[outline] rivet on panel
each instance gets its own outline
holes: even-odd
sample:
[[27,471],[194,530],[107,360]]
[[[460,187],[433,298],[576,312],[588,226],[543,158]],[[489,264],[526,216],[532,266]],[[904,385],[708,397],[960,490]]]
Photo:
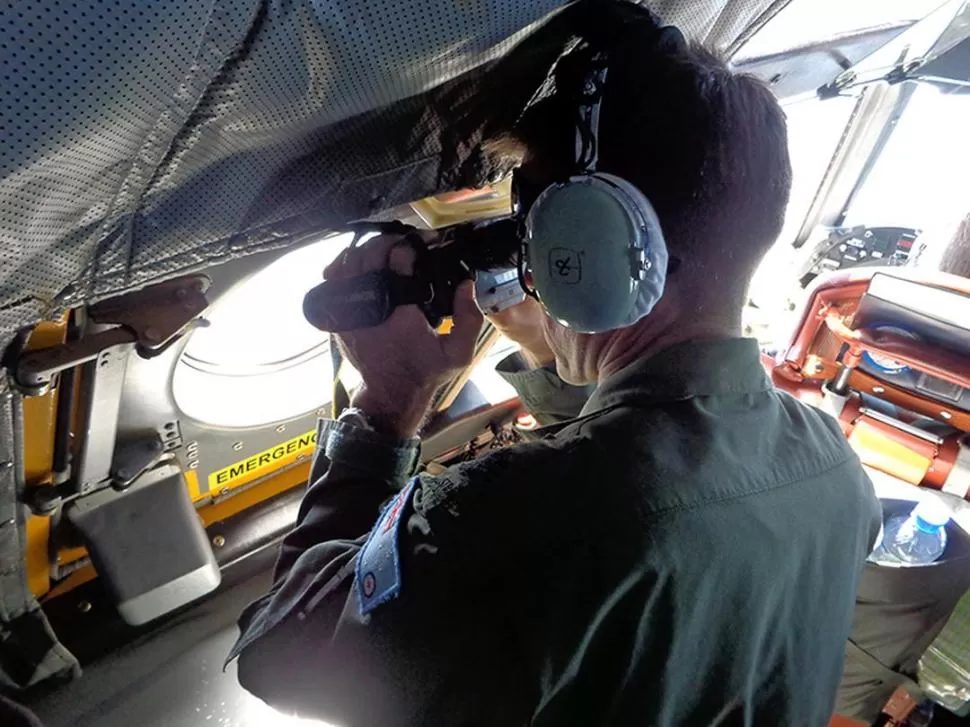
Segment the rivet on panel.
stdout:
[[232,449],[235,451],[240,451],[243,447],[243,443],[244,442],[238,441],[234,443],[233,442]]
[[225,546],[226,542],[226,538],[222,535],[217,535],[212,539],[213,546],[217,548],[221,548]]

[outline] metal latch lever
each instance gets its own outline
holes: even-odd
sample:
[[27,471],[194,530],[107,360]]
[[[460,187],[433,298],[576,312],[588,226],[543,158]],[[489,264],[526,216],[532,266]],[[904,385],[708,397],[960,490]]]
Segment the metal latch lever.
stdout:
[[205,294],[210,281],[205,275],[193,275],[167,281],[90,306],[87,312],[88,321],[113,327],[86,335],[79,339],[24,354],[17,361],[15,373],[16,382],[26,395],[37,396],[47,392],[55,375],[64,370],[96,359],[105,350],[118,345],[134,343],[139,355],[146,359],[158,355],[194,324],[201,325],[197,318],[208,306]]

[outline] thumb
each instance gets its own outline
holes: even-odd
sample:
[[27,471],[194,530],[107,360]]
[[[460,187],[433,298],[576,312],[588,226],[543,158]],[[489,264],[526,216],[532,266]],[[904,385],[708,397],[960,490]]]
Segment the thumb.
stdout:
[[453,327],[450,334],[442,337],[441,342],[442,348],[450,364],[454,367],[464,366],[468,364],[473,357],[476,343],[482,326],[483,316],[474,299],[474,283],[470,281],[465,281],[457,287],[453,305]]

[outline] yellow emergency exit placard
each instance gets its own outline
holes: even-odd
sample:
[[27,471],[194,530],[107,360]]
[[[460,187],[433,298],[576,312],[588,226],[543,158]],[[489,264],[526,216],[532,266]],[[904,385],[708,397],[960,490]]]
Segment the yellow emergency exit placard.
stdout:
[[316,429],[290,439],[209,474],[208,479],[209,493],[213,494],[221,490],[242,485],[274,472],[296,461],[302,456],[312,455],[316,442]]

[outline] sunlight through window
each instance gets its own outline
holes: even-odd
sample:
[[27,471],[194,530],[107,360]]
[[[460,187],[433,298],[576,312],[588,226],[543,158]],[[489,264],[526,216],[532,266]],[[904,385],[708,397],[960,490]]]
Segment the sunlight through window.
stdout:
[[[290,419],[327,404],[330,400],[332,374],[328,335],[307,323],[302,312],[303,297],[309,289],[320,282],[322,270],[350,241],[350,234],[327,238],[287,254],[238,284],[221,298],[207,316],[210,326],[193,332],[175,369],[172,386],[176,403],[186,416],[213,426],[226,427],[250,427]],[[351,386],[357,383],[351,375],[344,380]]]

